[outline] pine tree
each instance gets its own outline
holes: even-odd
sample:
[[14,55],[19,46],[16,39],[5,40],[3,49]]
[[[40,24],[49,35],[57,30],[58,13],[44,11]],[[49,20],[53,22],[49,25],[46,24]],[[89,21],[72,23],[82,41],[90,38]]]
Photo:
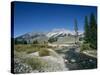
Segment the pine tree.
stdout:
[[92,13],[90,17],[90,39],[91,37],[90,42],[90,46],[95,49],[97,48],[97,25],[95,17],[93,13]]
[[33,44],[38,44],[38,42],[39,41],[35,40],[34,39]]
[[27,44],[27,42],[28,41],[24,40],[24,44]]
[[90,31],[88,23],[88,18],[89,17],[85,16],[85,20],[84,31],[84,43],[89,43],[90,33]]
[[79,42],[78,41],[78,31],[77,20],[75,18],[75,24],[74,28],[75,32],[75,43]]

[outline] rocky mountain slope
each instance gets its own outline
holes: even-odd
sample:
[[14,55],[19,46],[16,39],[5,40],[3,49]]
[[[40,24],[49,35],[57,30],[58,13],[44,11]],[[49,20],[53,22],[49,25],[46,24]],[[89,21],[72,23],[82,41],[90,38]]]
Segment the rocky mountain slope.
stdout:
[[[47,33],[41,33],[43,32],[37,33],[33,32],[27,33],[23,35],[19,36],[14,39],[17,39],[19,41],[23,41],[24,40],[28,43],[34,43],[32,42],[36,40],[39,41],[40,43],[46,41],[44,42],[48,42],[48,40],[53,38],[54,40],[56,38],[58,43],[59,41],[60,43],[69,41],[72,40],[70,41],[74,41],[75,32],[73,31],[68,30],[64,29],[55,29]],[[79,37],[83,37],[83,35],[84,37],[83,32],[79,32]],[[65,39],[66,39],[66,40],[65,41]],[[69,39],[70,39],[70,40],[69,40]]]

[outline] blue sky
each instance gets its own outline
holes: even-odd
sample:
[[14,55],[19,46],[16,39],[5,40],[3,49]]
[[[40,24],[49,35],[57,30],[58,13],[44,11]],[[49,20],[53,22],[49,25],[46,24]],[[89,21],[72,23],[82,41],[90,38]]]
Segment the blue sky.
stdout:
[[49,4],[42,4],[38,3],[22,2],[15,2],[14,11],[14,37],[21,35],[28,32],[48,32],[56,28],[57,29],[64,28],[68,30],[74,30],[74,19],[77,19],[78,25],[78,27],[79,31],[83,31],[84,23],[84,17],[87,16],[89,17],[91,13],[94,13],[96,17],[97,15],[97,8],[92,6],[91,8],[91,6],[87,6],[65,5],[51,4],[53,5]]

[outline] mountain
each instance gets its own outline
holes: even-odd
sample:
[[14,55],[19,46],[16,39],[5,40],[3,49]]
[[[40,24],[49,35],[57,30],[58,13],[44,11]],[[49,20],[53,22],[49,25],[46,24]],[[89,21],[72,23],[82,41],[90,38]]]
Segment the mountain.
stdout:
[[[73,31],[68,30],[63,28],[64,29],[55,29],[50,32],[49,32],[45,35],[50,38],[51,37],[61,37],[70,36],[74,36],[75,34],[75,32]],[[83,33],[84,32],[79,32],[79,35],[82,35]]]
[[33,41],[38,40],[36,41],[43,42],[48,40],[48,37],[44,34],[46,33],[40,33],[36,32],[38,33],[31,32],[29,33],[27,33],[23,35],[19,36],[15,38],[17,41],[23,41],[24,40],[28,42],[26,43],[33,43]]
[[[37,32],[32,32],[24,34],[15,38],[17,41],[23,41],[23,40],[27,42],[28,43],[32,43],[36,40],[40,43],[46,41],[44,42],[48,42],[49,39],[49,41],[53,41],[53,40],[58,43],[61,42],[59,43],[64,43],[65,41],[65,43],[69,42],[73,42],[74,40],[75,32],[73,31],[68,30],[63,28],[64,29],[55,29],[47,33]],[[83,37],[83,32],[79,32],[79,37]]]

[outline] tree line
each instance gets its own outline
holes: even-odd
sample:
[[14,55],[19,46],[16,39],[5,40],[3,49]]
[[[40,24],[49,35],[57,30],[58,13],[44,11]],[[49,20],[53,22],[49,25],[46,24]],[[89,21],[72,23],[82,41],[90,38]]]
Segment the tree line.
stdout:
[[85,16],[85,20],[84,31],[84,44],[88,44],[87,43],[89,44],[91,48],[96,49],[97,49],[97,23],[95,15],[92,13],[91,14],[89,18],[87,17],[89,16]]
[[[84,25],[84,36],[83,40],[84,40],[83,44],[86,45],[87,45],[91,48],[93,49],[97,49],[97,21],[95,16],[92,12],[89,17],[87,16],[85,16]],[[74,27],[75,33],[75,43],[78,43],[78,26],[76,18],[75,20],[74,24],[75,23]]]

